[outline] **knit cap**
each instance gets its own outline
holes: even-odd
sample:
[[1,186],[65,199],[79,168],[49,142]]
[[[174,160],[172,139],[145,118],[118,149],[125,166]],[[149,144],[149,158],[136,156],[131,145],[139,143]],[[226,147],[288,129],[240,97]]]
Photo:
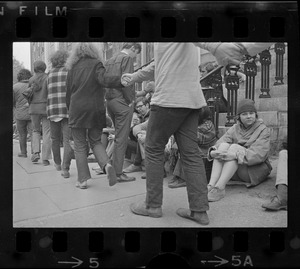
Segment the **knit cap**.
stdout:
[[244,100],[240,100],[238,103],[237,109],[237,113],[238,115],[244,112],[257,112],[257,111],[254,105],[254,101],[250,99],[242,99]]

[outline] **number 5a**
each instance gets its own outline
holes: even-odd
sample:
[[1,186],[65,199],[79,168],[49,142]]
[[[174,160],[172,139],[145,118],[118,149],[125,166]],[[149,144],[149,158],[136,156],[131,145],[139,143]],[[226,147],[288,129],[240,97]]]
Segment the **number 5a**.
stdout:
[[99,266],[98,258],[90,258],[89,263],[90,261],[90,265],[89,268],[98,268]]
[[[238,255],[233,255],[232,258],[232,265],[237,267],[241,265],[242,263],[241,259],[239,258],[242,256]],[[251,257],[248,255],[247,255],[244,261],[243,267],[244,265],[244,267],[248,265],[252,267],[253,267],[253,263]]]

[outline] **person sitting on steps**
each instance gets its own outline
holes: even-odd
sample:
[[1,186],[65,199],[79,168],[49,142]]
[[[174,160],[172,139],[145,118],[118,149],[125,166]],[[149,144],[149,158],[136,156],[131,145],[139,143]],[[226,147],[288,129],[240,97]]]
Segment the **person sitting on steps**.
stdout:
[[132,132],[133,136],[136,137],[136,138],[138,142],[136,148],[136,153],[133,164],[130,165],[123,170],[124,173],[130,173],[140,171],[142,171],[142,163],[143,159],[141,153],[141,146],[139,142],[142,138],[137,137],[142,135],[145,136],[147,125],[147,121],[149,117],[150,113],[150,107],[149,103],[147,99],[143,97],[138,97],[135,102],[135,107],[136,109],[139,113],[140,123],[134,126],[133,125]]
[[263,204],[262,207],[266,209],[266,210],[277,211],[282,209],[287,211],[288,189],[287,175],[288,173],[288,147],[287,136],[282,144],[282,148],[279,153],[277,169],[276,177],[276,181],[275,185],[276,189],[276,196],[272,197],[271,201]]
[[[201,153],[205,168],[206,176],[209,181],[211,173],[212,167],[212,162],[208,161],[207,156],[208,149],[214,145],[217,141],[215,128],[213,123],[211,120],[211,112],[209,107],[205,106],[200,110],[199,117],[197,135],[198,145]],[[176,164],[173,174],[173,178],[169,181],[168,186],[170,188],[174,188],[185,187],[186,185],[185,177],[180,158],[179,158]]]
[[254,186],[265,180],[271,171],[272,167],[268,159],[270,148],[270,130],[258,118],[257,112],[253,100],[248,99],[244,99],[238,102],[237,115],[237,123],[230,127],[227,131],[216,143],[216,145],[210,148],[208,154],[208,159],[213,161],[213,166],[210,180],[208,186],[208,201],[211,202],[217,201],[225,197],[225,186],[230,179],[247,182],[249,186]]

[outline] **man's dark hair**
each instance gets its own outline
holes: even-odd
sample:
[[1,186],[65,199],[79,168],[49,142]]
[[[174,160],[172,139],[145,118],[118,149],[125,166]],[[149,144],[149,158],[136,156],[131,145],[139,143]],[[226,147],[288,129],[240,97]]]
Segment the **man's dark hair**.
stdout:
[[137,98],[136,97],[135,104],[135,105],[140,102],[141,102],[145,105],[149,104],[149,100],[146,98],[142,96]]
[[210,108],[207,106],[205,106],[200,109],[200,111],[198,121],[198,125],[204,124],[203,123],[207,120],[212,120],[212,116]]
[[18,81],[29,80],[32,76],[31,72],[27,69],[22,69],[18,72],[17,77],[17,79]]
[[129,42],[128,43],[126,42],[124,43],[123,44],[122,49],[129,49],[133,46],[135,49],[136,51],[137,49],[139,54],[141,51],[141,45],[139,43]]

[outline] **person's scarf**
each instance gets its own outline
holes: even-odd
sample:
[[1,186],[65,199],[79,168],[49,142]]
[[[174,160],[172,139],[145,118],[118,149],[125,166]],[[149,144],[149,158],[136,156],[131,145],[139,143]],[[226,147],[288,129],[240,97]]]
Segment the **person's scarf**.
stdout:
[[265,127],[265,126],[260,120],[256,120],[252,125],[246,128],[245,128],[243,124],[239,122],[237,126],[237,140],[238,138],[237,144],[238,144],[247,148],[256,141],[261,132]]

